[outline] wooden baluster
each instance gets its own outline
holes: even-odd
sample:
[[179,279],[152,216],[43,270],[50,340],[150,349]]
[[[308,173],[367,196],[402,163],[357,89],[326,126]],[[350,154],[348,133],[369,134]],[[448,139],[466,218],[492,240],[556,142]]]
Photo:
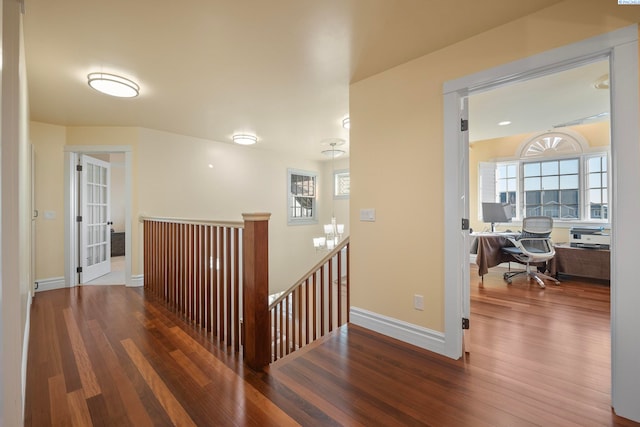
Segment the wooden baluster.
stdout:
[[280,302],[279,307],[279,313],[280,317],[279,322],[279,357],[283,357],[284,355],[284,309],[283,309],[285,302],[285,300],[284,300]]
[[296,321],[297,315],[298,309],[297,311],[296,303],[299,298],[299,288],[296,288],[291,295],[291,310],[290,308],[291,316],[290,314],[291,321],[290,319],[291,339],[287,341],[289,341],[289,345],[288,347],[289,351],[293,351],[290,349],[295,349],[296,345]]
[[240,337],[240,316],[239,312],[240,308],[239,296],[240,280],[240,232],[239,228],[234,228],[234,283],[233,287],[234,291],[233,299],[234,303],[233,309],[234,317],[233,323],[234,327],[234,347],[235,351],[239,351]]
[[334,318],[333,311],[333,258],[330,258],[328,262],[328,280],[327,278],[328,286],[328,321],[329,323],[328,328],[328,332],[331,332],[333,329],[333,316]]
[[285,331],[285,355],[288,355],[290,352],[291,335],[290,324],[291,314],[290,316],[292,302],[291,298],[291,294],[285,298],[285,302],[286,300],[285,309],[285,326],[286,324]]
[[245,222],[243,237],[243,278],[244,284],[243,293],[243,303],[245,330],[245,340],[244,353],[248,365],[254,369],[260,370],[269,363],[270,334],[269,327],[269,303],[268,297],[269,293],[268,244],[268,222],[271,214],[242,214]]
[[346,291],[346,312],[347,310],[346,318],[346,322],[349,322],[350,318],[350,252],[349,247],[350,243],[347,243],[345,247],[346,255],[346,273],[345,277],[346,283],[345,281]]
[[225,308],[226,306],[226,328],[225,337],[227,346],[231,346],[232,309],[232,268],[231,235],[231,230],[228,226],[226,229],[226,301]]
[[337,327],[342,326],[342,289],[341,282],[342,266],[342,262],[341,251],[339,251],[336,256],[337,258]]
[[270,350],[271,355],[270,359],[272,363],[276,360],[277,354],[276,326],[277,324],[276,319],[276,315],[277,305],[270,313],[269,317],[270,323],[270,338],[271,346],[270,344],[271,352]]
[[323,265],[320,269],[320,337],[325,335],[325,277],[325,268]]
[[211,289],[212,295],[212,306],[211,310],[212,328],[214,336],[218,337],[218,303],[217,290],[219,282],[218,260],[219,256],[218,251],[219,227],[215,226],[212,229],[212,242],[211,244],[213,253],[212,262],[212,285]]
[[[305,323],[304,321],[305,328],[305,332],[304,343],[309,345],[309,337],[311,334],[311,328],[309,316],[309,312],[310,308],[309,305],[310,301],[309,296],[309,278],[305,282],[304,296],[305,298],[304,306],[305,316]],[[315,318],[313,323],[315,324]],[[314,276],[315,278],[315,273]]]
[[218,313],[219,316],[218,321],[218,336],[219,340],[224,340],[224,315],[225,317],[224,295],[226,271],[226,254],[224,251],[224,239],[225,235],[223,226],[219,230],[219,246],[218,250],[219,260],[218,267],[219,265],[219,272],[218,303],[219,310]]
[[204,308],[204,312],[203,317],[205,324],[204,324],[207,332],[211,332],[211,297],[212,275],[212,266],[211,262],[212,258],[211,249],[212,226],[205,226],[205,285]]
[[317,288],[317,271],[313,273],[313,326],[312,324],[313,332],[313,340],[317,339],[318,322],[317,311],[317,303],[318,299]]
[[[298,326],[298,343],[301,348],[304,341],[302,341],[302,332],[304,328],[305,323],[303,323],[303,311],[307,313],[302,304],[302,299],[303,287],[300,287],[300,290],[298,292],[298,322],[297,320]],[[307,279],[305,286],[309,287],[309,279]]]
[[194,294],[193,313],[192,318],[196,325],[202,326],[201,315],[201,309],[200,305],[202,300],[202,259],[203,255],[201,234],[202,232],[202,225],[196,225],[195,241],[196,251],[195,282]]

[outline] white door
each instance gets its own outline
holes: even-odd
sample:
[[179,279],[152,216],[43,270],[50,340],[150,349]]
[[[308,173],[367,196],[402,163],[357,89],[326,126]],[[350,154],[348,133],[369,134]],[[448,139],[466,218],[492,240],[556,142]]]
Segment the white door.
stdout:
[[82,170],[81,175],[81,197],[80,201],[82,216],[80,231],[81,239],[81,264],[80,283],[85,283],[111,272],[110,257],[110,164],[92,157],[81,155]]

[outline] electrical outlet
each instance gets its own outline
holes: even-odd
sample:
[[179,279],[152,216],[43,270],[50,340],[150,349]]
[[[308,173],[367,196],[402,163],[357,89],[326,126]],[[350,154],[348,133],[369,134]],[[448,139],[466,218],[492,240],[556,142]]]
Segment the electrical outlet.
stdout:
[[424,299],[422,295],[416,295],[418,294],[414,295],[414,309],[419,310],[424,310]]

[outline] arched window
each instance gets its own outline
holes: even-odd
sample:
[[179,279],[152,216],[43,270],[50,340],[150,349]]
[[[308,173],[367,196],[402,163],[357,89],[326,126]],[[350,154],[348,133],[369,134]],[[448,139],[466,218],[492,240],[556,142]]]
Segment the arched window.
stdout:
[[568,131],[561,132],[556,131],[552,132],[545,132],[534,136],[525,141],[520,147],[517,157],[523,159],[542,157],[554,157],[575,154],[582,154],[588,145],[584,138],[576,132]]

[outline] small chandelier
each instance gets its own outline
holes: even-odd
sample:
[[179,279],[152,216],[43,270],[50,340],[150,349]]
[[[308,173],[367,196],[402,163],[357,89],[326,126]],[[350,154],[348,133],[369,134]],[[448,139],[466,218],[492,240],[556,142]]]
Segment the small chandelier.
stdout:
[[[333,196],[332,198],[332,211],[331,224],[324,224],[324,236],[313,238],[313,243],[316,251],[323,250],[330,251],[334,249],[343,238],[344,228],[344,224],[338,224],[335,216],[333,202]],[[343,144],[346,142],[341,139],[330,139],[325,142],[325,144],[330,145],[331,149],[322,151],[322,154],[331,157],[332,165],[332,176],[335,171],[335,157],[345,154],[345,151],[336,149],[335,147]]]

